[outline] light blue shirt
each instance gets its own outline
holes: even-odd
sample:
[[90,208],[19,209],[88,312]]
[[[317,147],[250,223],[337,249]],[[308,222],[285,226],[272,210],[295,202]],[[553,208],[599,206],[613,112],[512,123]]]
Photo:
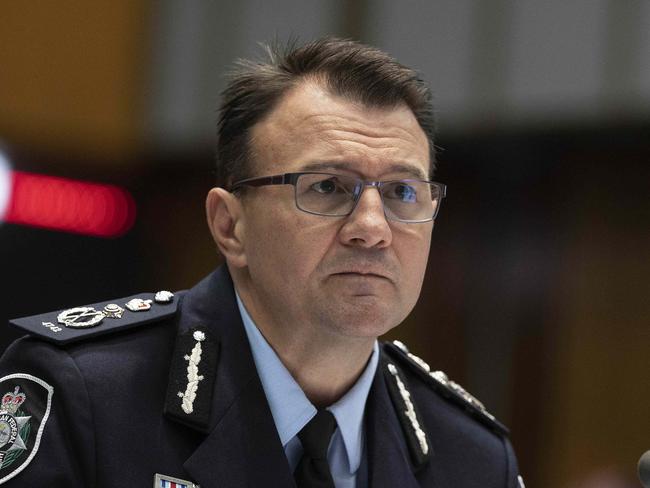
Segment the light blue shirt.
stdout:
[[[292,471],[296,468],[302,454],[302,446],[297,434],[317,414],[317,409],[308,399],[300,387],[256,326],[237,293],[237,302],[259,376],[283,447]],[[378,346],[375,340],[373,351],[365,369],[353,387],[338,401],[327,408],[336,419],[337,428],[332,437],[328,451],[328,459],[332,475],[337,488],[367,488],[367,465],[365,453],[365,438],[364,417],[365,405],[378,362]]]

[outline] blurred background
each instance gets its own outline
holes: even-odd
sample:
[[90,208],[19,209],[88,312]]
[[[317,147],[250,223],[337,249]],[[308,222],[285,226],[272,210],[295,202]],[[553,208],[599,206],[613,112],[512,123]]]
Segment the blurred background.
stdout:
[[[227,68],[235,58],[260,55],[259,42],[296,36],[303,41],[327,34],[349,37],[380,47],[421,72],[435,93],[441,153],[437,180],[448,184],[449,193],[436,224],[425,288],[413,315],[389,337],[403,339],[413,351],[464,385],[510,428],[527,487],[622,488],[637,486],[636,462],[650,444],[650,3],[645,0],[440,0],[425,1],[357,0],[202,1],[174,0],[63,0],[2,3],[0,18],[0,183],[0,321],[141,292],[190,287],[220,262],[202,216],[205,195],[210,187],[217,102]],[[0,350],[19,335],[2,324]]]

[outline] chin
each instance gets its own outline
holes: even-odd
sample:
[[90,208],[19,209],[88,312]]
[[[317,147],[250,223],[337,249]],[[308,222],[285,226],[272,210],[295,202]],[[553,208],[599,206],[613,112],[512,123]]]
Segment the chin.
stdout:
[[369,339],[376,339],[386,334],[391,330],[399,324],[396,324],[382,328],[376,327],[362,328],[358,328],[353,330],[349,330],[346,336],[350,338]]
[[386,333],[399,324],[401,321],[394,317],[394,313],[388,313],[383,310],[383,307],[379,307],[369,310],[364,307],[359,307],[353,310],[345,310],[341,307],[335,314],[329,313],[326,320],[331,328],[336,330],[338,334],[352,338],[376,338]]
[[318,299],[310,301],[311,305],[309,312],[315,321],[319,322],[329,329],[347,337],[370,338],[382,335],[401,323],[413,307],[404,302],[404,297],[391,293],[354,295],[340,291]]

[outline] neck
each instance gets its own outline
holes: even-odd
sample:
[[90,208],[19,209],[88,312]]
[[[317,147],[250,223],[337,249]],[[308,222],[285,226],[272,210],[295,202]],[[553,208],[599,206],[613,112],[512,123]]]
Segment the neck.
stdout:
[[281,341],[278,345],[274,344],[273,335],[269,335],[262,331],[265,336],[278,355],[280,359],[300,386],[309,400],[317,407],[321,408],[333,404],[349,391],[363,372],[372,353],[374,339],[356,345],[344,344],[337,345],[331,344],[327,346],[321,341],[294,341],[291,345]]
[[237,288],[238,293],[248,312],[257,327],[311,402],[318,408],[329,406],[339,400],[355,383],[364,370],[371,355],[376,338],[372,337],[349,337],[343,336],[320,324],[307,323],[306,321],[285,319],[277,322],[271,317],[263,313],[252,295],[245,289]]

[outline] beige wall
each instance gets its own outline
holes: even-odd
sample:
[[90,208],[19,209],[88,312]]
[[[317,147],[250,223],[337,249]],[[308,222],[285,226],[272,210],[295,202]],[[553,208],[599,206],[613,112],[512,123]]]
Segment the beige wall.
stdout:
[[575,486],[596,470],[612,469],[631,479],[636,479],[636,463],[642,453],[650,447],[650,307],[649,291],[650,261],[647,256],[650,245],[650,231],[637,221],[643,210],[631,215],[615,202],[628,199],[634,194],[614,190],[615,195],[605,197],[603,193],[613,191],[598,177],[575,194],[575,212],[568,216],[573,232],[564,257],[563,275],[556,285],[555,301],[558,312],[557,323],[549,324],[548,351],[553,354],[545,359],[552,367],[548,372],[548,390],[543,411],[540,440],[542,445],[538,468],[539,486]]
[[148,34],[146,21],[148,2],[137,0],[64,0],[66,1],[3,2],[0,17],[0,137],[46,150],[56,150],[80,156],[86,155],[110,161],[130,153],[139,146],[141,135],[141,101],[143,77],[147,71]]

